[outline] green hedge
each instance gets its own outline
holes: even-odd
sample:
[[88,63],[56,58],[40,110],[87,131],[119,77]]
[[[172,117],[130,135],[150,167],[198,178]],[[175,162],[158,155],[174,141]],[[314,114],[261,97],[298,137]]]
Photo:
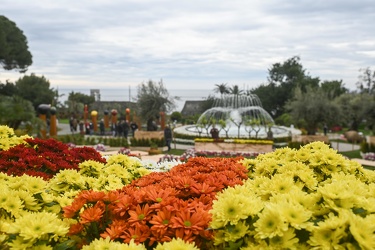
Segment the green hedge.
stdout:
[[374,152],[375,154],[375,144],[370,144],[365,141],[362,141],[360,145],[360,149],[362,153]]

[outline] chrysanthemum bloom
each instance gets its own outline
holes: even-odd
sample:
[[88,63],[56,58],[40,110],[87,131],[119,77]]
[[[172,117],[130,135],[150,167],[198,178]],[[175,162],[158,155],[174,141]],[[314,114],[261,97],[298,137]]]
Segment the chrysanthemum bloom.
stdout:
[[350,225],[349,228],[356,241],[362,249],[375,249],[375,215],[373,214],[367,216],[367,218],[363,218],[359,216],[352,214],[347,214],[351,216],[350,217],[349,221]]
[[229,191],[233,189],[228,188],[225,192],[219,195],[219,199],[213,201],[212,211],[211,212],[213,215],[212,221],[210,225],[212,228],[217,229],[227,225],[228,224],[235,225],[238,221],[247,219],[248,217],[255,216],[263,208],[263,204],[259,198],[255,196],[250,194],[244,193],[242,195],[234,196]]
[[88,245],[83,245],[82,250],[100,250],[104,249],[113,250],[146,250],[146,248],[144,245],[135,243],[134,240],[130,241],[129,244],[126,244],[118,242],[111,241],[109,237],[104,239],[102,238],[96,239],[93,241]]
[[200,249],[196,247],[194,243],[185,242],[185,241],[179,238],[175,238],[168,242],[160,243],[153,249],[156,250],[198,250]]
[[285,201],[276,203],[276,206],[279,207],[281,215],[284,217],[286,222],[290,224],[293,228],[298,229],[306,228],[308,226],[308,222],[311,218],[312,216],[312,212],[308,210],[308,209],[294,201],[291,201],[287,202],[284,200]]
[[199,209],[199,210],[192,212],[185,210],[181,210],[176,212],[175,217],[171,218],[172,227],[177,230],[178,237],[190,242],[194,239],[196,235],[198,235],[207,227],[210,220],[209,214],[205,211]]
[[269,248],[272,249],[301,249],[298,244],[299,240],[296,236],[295,231],[293,228],[289,228],[288,230],[284,232],[282,236],[275,236],[269,239]]
[[308,241],[310,245],[316,248],[327,249],[337,248],[338,250],[340,247],[340,242],[343,238],[347,236],[348,216],[336,216],[332,214],[325,220],[320,222],[314,227],[311,231],[312,234]]
[[68,233],[69,225],[60,220],[56,214],[45,212],[40,212],[38,213],[28,213],[21,217],[16,219],[14,223],[10,224],[8,228],[5,233],[12,234],[18,237],[8,244],[15,249],[25,249],[34,245],[38,242],[42,242],[47,240],[47,242],[56,242],[58,238],[64,236]]
[[150,236],[150,229],[148,226],[140,224],[132,226],[128,226],[121,236],[120,236],[123,240],[126,243],[130,243],[132,239],[136,243],[142,243],[148,240]]
[[259,214],[259,218],[254,224],[256,233],[255,237],[258,238],[262,239],[267,238],[271,238],[277,236],[283,236],[284,232],[288,230],[288,225],[283,218],[280,213],[279,209],[275,206],[269,204],[267,205],[266,205],[263,211]]
[[152,212],[148,204],[144,204],[146,205],[137,205],[135,208],[135,210],[129,210],[128,213],[130,217],[129,216],[128,222],[131,224],[140,225],[144,225],[149,221],[151,216],[151,212]]
[[80,215],[80,223],[85,224],[93,222],[99,222],[101,219],[105,211],[104,204],[99,202],[92,207],[86,208]]
[[102,171],[104,167],[104,164],[96,161],[90,160],[82,162],[78,165],[79,171],[80,174],[88,176],[97,177],[99,176]]
[[119,239],[121,235],[123,235],[127,227],[129,227],[129,224],[126,222],[127,221],[114,219],[110,225],[106,228],[105,232],[100,235],[102,238],[106,238],[108,237],[112,240]]

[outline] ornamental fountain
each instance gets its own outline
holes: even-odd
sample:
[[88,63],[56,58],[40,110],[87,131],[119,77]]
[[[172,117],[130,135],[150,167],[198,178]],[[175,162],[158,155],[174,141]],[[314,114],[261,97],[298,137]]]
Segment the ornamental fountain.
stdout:
[[291,127],[276,126],[273,119],[267,111],[263,109],[262,104],[258,96],[254,94],[246,95],[241,95],[225,94],[215,100],[212,107],[204,112],[199,118],[195,125],[188,125],[175,128],[174,132],[176,133],[189,135],[197,137],[210,137],[210,131],[213,126],[217,127],[219,130],[219,138],[257,138],[262,139],[270,138],[270,134],[274,138],[287,137],[296,134],[300,134],[300,131]]

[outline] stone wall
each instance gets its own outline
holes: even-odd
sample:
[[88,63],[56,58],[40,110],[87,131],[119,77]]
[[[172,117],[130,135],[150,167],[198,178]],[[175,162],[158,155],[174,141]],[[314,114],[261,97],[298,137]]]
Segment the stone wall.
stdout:
[[164,138],[164,132],[162,131],[142,131],[137,130],[135,133],[134,138],[138,140],[141,139],[160,139],[160,140]]

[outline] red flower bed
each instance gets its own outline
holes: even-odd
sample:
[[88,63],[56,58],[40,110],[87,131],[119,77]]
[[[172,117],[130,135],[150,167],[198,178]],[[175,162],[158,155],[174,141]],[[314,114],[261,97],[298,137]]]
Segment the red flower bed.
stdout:
[[78,169],[78,164],[86,160],[93,160],[105,163],[105,160],[95,149],[87,147],[77,148],[69,148],[68,145],[54,139],[48,139],[46,140],[35,138],[24,139],[29,145],[20,144],[5,151],[0,151],[0,171],[8,174],[9,175],[20,176],[24,174],[32,176],[39,176],[47,180],[51,178],[62,169]]
[[76,235],[85,241],[77,244],[87,244],[99,237],[108,237],[112,239],[127,243],[134,239],[136,243],[142,243],[151,249],[159,242],[167,242],[177,237],[189,242],[193,242],[202,249],[208,249],[212,242],[213,236],[212,231],[208,230],[208,226],[211,219],[209,211],[212,207],[212,203],[216,193],[227,187],[242,184],[243,180],[247,179],[247,170],[242,164],[238,163],[239,158],[204,158],[198,157],[189,159],[187,163],[176,166],[168,173],[152,173],[132,182],[121,190],[106,193],[102,192],[88,191],[81,192],[71,205],[64,208],[64,217],[77,219],[78,223],[72,226],[70,230],[70,235]]

